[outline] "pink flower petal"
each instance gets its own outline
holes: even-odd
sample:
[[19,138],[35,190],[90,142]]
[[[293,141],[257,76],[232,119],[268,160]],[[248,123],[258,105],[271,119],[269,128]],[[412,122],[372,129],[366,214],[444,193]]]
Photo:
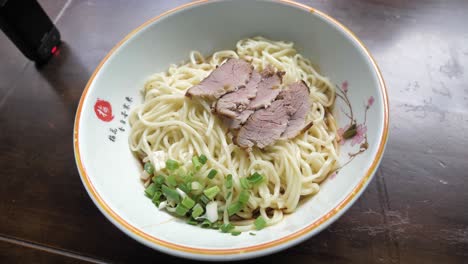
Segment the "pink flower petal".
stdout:
[[356,130],[356,134],[353,138],[352,137],[351,146],[357,145],[355,144],[360,144],[364,141],[366,132],[367,132],[367,128],[365,125],[361,124],[357,126]]
[[367,126],[362,124],[360,124],[359,126],[358,124],[356,131],[357,129],[357,135],[359,135],[364,136],[367,131]]
[[346,93],[348,90],[348,82],[346,81],[345,80],[342,84],[342,90]]
[[372,106],[375,100],[373,96],[370,96],[368,100],[368,107]]
[[344,126],[346,127],[340,128],[337,130],[337,133],[340,139],[339,143],[342,145],[345,143],[345,139],[343,137],[344,132],[349,128],[349,125]]

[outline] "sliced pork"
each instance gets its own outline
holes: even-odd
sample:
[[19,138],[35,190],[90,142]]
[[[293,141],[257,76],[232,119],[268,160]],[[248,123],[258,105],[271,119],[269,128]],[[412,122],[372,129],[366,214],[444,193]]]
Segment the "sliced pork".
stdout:
[[269,106],[274,99],[276,98],[280,91],[280,85],[282,81],[282,77],[283,73],[277,72],[271,67],[268,67],[259,74],[254,70],[249,81],[245,87],[241,88],[236,91],[226,94],[220,98],[216,104],[216,112],[221,115],[228,118],[224,122],[230,129],[237,129],[244,123],[255,110]]
[[239,130],[234,139],[235,144],[243,148],[249,149],[255,146],[263,148],[272,144],[279,139],[284,138],[292,138],[296,136],[302,131],[305,126],[305,119],[307,112],[310,107],[309,90],[306,84],[302,82],[297,82],[288,86],[287,89],[281,91],[275,100],[269,107],[260,109],[254,112],[243,126]]
[[262,108],[268,107],[278,95],[280,92],[280,86],[282,82],[282,77],[284,73],[282,72],[276,72],[272,67],[268,66],[262,73],[262,80],[259,84],[257,88],[257,93],[255,98],[249,103],[248,109],[252,110],[256,110]]
[[272,144],[281,137],[287,126],[290,115],[287,108],[284,100],[276,100],[268,108],[255,111],[241,128],[234,138],[234,143],[243,148],[249,149],[255,146],[262,148]]
[[249,80],[254,69],[252,65],[241,59],[228,59],[227,61],[217,68],[207,77],[198,84],[192,87],[186,92],[186,96],[198,96],[210,99],[216,99],[229,92],[235,91],[242,87],[244,87]]
[[230,59],[218,67],[198,85],[191,87],[185,95],[200,97],[212,100],[214,104],[214,112],[221,116],[224,123],[232,131],[234,143],[243,148],[250,149],[255,146],[262,149],[281,139],[292,139],[310,127],[312,124],[305,125],[306,116],[311,106],[309,89],[303,81],[288,85],[284,90],[280,88],[282,81],[283,72],[278,72],[269,65],[260,74],[246,61],[239,59]]
[[228,93],[223,96],[217,101],[215,109],[217,113],[226,117],[236,119],[247,107],[251,101],[251,99],[256,97],[257,91],[257,87],[262,78],[260,74],[257,71],[253,70],[252,74],[250,79],[244,87],[240,88],[236,91]]
[[288,122],[286,130],[282,133],[282,138],[290,139],[295,137],[301,133],[305,126],[305,119],[308,112],[310,110],[311,104],[309,97],[310,92],[308,86],[302,81],[293,83],[288,86],[288,94],[287,92],[288,99],[291,103],[290,107],[293,113],[290,118]]

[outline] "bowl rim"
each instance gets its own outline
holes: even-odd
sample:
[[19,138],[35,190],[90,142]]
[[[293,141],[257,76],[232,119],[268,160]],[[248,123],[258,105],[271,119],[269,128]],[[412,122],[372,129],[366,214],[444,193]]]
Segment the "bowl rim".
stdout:
[[324,229],[342,215],[355,201],[361,194],[372,178],[379,164],[385,149],[388,137],[389,123],[389,106],[386,86],[380,70],[375,60],[361,40],[349,29],[332,17],[310,6],[290,0],[275,0],[271,2],[282,3],[316,14],[321,18],[335,26],[346,34],[359,46],[368,58],[377,76],[383,104],[384,117],[382,133],[376,155],[365,175],[348,195],[336,206],[317,220],[309,224],[305,227],[293,233],[268,242],[252,246],[227,249],[213,249],[185,246],[159,239],[130,224],[116,213],[102,198],[96,190],[90,179],[82,162],[79,141],[79,130],[84,101],[86,100],[90,87],[93,83],[97,74],[110,57],[127,41],[139,32],[159,19],[176,12],[190,7],[213,1],[207,0],[199,0],[178,6],[148,20],[133,30],[114,46],[101,61],[92,74],[87,83],[80,99],[75,118],[73,138],[75,159],[81,179],[90,197],[101,212],[115,225],[125,233],[140,242],[150,247],[155,248],[167,253],[184,257],[191,257],[206,260],[226,260],[226,255],[234,255],[233,259],[243,259],[263,255],[281,250],[301,242]]

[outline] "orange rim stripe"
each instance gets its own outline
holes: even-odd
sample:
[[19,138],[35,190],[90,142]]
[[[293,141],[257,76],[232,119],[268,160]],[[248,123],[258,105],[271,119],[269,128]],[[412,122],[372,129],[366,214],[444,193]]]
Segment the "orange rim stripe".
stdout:
[[351,193],[334,208],[328,213],[306,227],[296,232],[282,238],[269,242],[249,247],[230,249],[209,249],[189,247],[179,245],[158,239],[131,225],[114,212],[105,202],[97,192],[90,179],[82,163],[79,145],[79,137],[78,133],[83,104],[89,89],[96,75],[112,54],[124,43],[139,31],[160,18],[185,8],[209,1],[207,0],[199,0],[194,2],[182,5],[171,10],[165,12],[147,21],[132,31],[116,45],[111,50],[104,58],[97,67],[91,76],[82,94],[77,111],[74,127],[74,148],[76,163],[82,179],[89,193],[97,204],[102,209],[114,220],[130,232],[139,237],[156,244],[174,250],[189,253],[215,255],[246,253],[271,248],[285,243],[301,237],[318,227],[344,209],[362,190],[373,174],[377,167],[383,154],[388,135],[389,116],[388,97],[385,84],[380,71],[374,59],[368,50],[360,40],[356,37],[354,33],[332,17],[322,12],[305,5],[289,0],[278,0],[278,1],[290,4],[318,14],[344,31],[363,48],[366,54],[370,59],[378,77],[381,90],[384,110],[384,126],[377,154],[374,160],[365,175]]

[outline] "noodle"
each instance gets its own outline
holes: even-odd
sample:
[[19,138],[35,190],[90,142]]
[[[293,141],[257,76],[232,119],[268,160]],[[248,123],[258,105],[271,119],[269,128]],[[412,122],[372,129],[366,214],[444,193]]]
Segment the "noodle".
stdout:
[[[277,223],[283,218],[283,213],[290,213],[295,210],[302,196],[310,196],[319,192],[321,182],[338,166],[338,156],[336,140],[336,126],[329,110],[333,105],[335,97],[335,87],[328,79],[317,72],[309,61],[295,50],[292,42],[273,41],[258,37],[240,40],[236,46],[236,51],[226,50],[215,52],[210,58],[205,58],[197,51],[190,52],[190,62],[179,66],[171,65],[167,71],[152,75],[144,86],[144,103],[133,110],[130,116],[131,134],[129,139],[130,147],[144,161],[152,160],[156,151],[164,151],[165,157],[182,162],[187,169],[192,166],[190,160],[193,155],[205,154],[208,158],[208,166],[203,166],[197,177],[204,187],[216,185],[222,190],[216,199],[218,206],[224,210],[223,217],[224,223],[232,222],[237,225],[240,232],[253,229],[253,217],[259,214],[265,219],[268,226]],[[228,58],[240,58],[252,63],[257,71],[261,71],[268,65],[274,66],[277,70],[284,71],[283,86],[301,80],[305,81],[310,89],[310,97],[313,102],[305,122],[313,121],[313,126],[304,133],[291,140],[280,140],[263,150],[255,148],[249,153],[234,144],[230,135],[219,118],[211,113],[210,104],[202,100],[192,99],[185,96],[185,91],[203,80],[218,65],[222,64]],[[230,219],[225,209],[239,196],[241,189],[239,178],[248,176],[257,171],[266,178],[264,183],[251,189],[249,201],[236,217]],[[225,176],[232,173],[233,181],[233,194],[227,199],[228,192],[224,186]],[[207,167],[215,169],[219,172],[212,181],[206,178],[208,171]]]

